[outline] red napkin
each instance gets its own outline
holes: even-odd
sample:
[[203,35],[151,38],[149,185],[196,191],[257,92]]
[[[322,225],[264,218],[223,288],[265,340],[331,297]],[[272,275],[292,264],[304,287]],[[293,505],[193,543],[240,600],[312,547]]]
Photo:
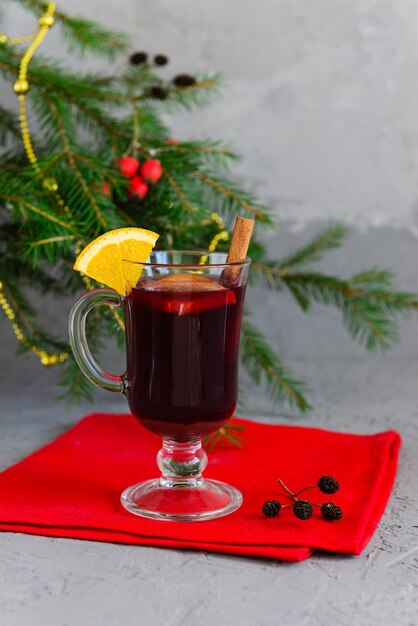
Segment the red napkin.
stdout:
[[[134,544],[196,549],[297,561],[307,558],[317,549],[347,554],[359,554],[372,536],[386,505],[395,476],[400,442],[399,434],[391,431],[374,435],[343,434],[313,428],[261,424],[243,420],[234,420],[245,427],[246,448],[216,448],[210,452],[206,476],[230,482],[242,491],[244,498],[243,506],[233,514],[217,520],[193,523],[183,523],[149,520],[129,514],[119,504],[120,493],[127,485],[157,476],[155,457],[162,440],[143,429],[131,415],[94,414],[84,418],[73,428],[24,460],[0,474],[0,530]],[[318,490],[307,491],[306,497],[313,502],[333,501],[344,510],[342,521],[326,522],[315,506],[313,519],[299,521],[288,507],[275,518],[267,518],[261,514],[262,502],[275,497],[284,504],[290,500],[276,483],[279,476],[293,492],[316,482],[321,475],[332,475],[340,482],[340,492],[329,497]]]

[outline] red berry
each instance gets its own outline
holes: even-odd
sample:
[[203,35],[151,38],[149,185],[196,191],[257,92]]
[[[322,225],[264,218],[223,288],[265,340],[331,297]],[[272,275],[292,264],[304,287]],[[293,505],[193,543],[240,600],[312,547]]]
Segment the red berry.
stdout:
[[111,191],[109,183],[106,181],[102,183],[101,190],[104,195],[110,196],[111,195]]
[[151,159],[144,162],[141,168],[141,175],[144,180],[150,183],[155,183],[161,178],[162,172],[162,167],[159,161],[155,159]]
[[147,195],[148,191],[148,186],[142,178],[141,176],[133,176],[128,186],[128,195],[133,196],[137,196],[143,198]]
[[135,175],[139,167],[139,163],[137,159],[133,157],[123,157],[116,162],[117,167],[119,168],[120,172],[123,176],[131,178]]

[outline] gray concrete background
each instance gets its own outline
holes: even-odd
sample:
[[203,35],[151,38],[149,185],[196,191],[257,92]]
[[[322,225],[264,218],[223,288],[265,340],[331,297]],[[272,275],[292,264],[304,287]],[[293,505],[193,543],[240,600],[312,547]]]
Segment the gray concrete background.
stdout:
[[[192,0],[122,0],[61,0],[60,7],[103,22],[107,26],[128,32],[136,49],[167,53],[172,61],[166,72],[221,71],[226,81],[222,98],[206,109],[194,114],[177,115],[173,128],[178,138],[211,136],[231,141],[244,158],[237,171],[252,189],[274,208],[281,219],[291,219],[298,228],[313,220],[341,220],[364,229],[369,226],[386,226],[418,232],[417,150],[418,132],[418,90],[415,78],[418,55],[418,4],[412,0],[311,0],[268,0],[250,1],[214,0],[207,2]],[[12,35],[32,31],[34,19],[11,3],[4,3],[3,29]],[[67,60],[57,31],[52,30],[41,48]],[[94,58],[87,57],[75,65],[82,70],[99,65]],[[15,98],[10,87],[2,91],[2,99]]]
[[[295,421],[332,429],[363,433],[375,432],[394,428],[402,434],[404,441],[396,484],[387,509],[375,534],[360,557],[344,557],[319,554],[302,563],[295,564],[198,552],[128,546],[0,533],[0,610],[2,626],[137,626],[196,626],[236,626],[327,626],[332,623],[338,626],[416,626],[418,622],[418,415],[416,399],[417,359],[405,357],[363,359],[358,357],[292,359],[290,364],[304,376],[315,383],[314,412]],[[66,409],[53,403],[48,380],[20,364],[15,366],[0,400],[0,469],[9,466],[67,429],[85,413],[88,407]],[[261,394],[253,394],[247,411],[254,419],[271,420],[272,414]],[[95,406],[97,410],[125,410],[120,397],[102,392]],[[289,416],[283,413],[275,418],[279,422],[289,422]]]
[[[375,264],[392,268],[398,277],[398,287],[418,291],[417,261],[418,207],[418,92],[415,69],[418,61],[418,4],[411,0],[312,0],[211,1],[165,0],[134,2],[62,0],[59,5],[130,33],[137,49],[168,53],[172,59],[171,71],[220,71],[227,77],[222,98],[206,109],[172,118],[173,135],[183,138],[212,136],[231,141],[244,158],[235,170],[238,177],[274,209],[279,221],[277,232],[270,234],[267,243],[272,256],[285,254],[332,220],[342,221],[354,228],[343,250],[331,253],[319,268],[344,275]],[[418,369],[418,326],[416,318],[401,324],[401,342],[388,356],[368,355],[348,338],[336,311],[320,306],[307,316],[300,312],[287,294],[267,294],[251,289],[248,300],[257,321],[281,355],[313,389],[314,411],[302,419],[272,408],[261,391],[251,390],[244,413],[257,419],[304,423],[355,432],[374,432],[392,427],[400,431],[404,439],[399,475],[387,512],[364,554],[354,559],[319,555],[301,564],[283,564],[270,561],[182,551],[154,549],[6,534],[0,534],[0,619],[2,626],[68,626],[134,624],[182,626],[219,624],[251,626],[348,624],[417,626],[418,622],[418,466],[417,389]],[[34,357],[14,359],[14,338],[7,323],[0,322],[0,464],[3,469],[62,432],[92,408],[88,406],[68,408],[54,401],[57,371],[41,369]],[[4,5],[5,29],[10,35],[30,31],[34,21],[11,4]],[[52,329],[65,330],[70,301],[57,306],[44,306],[43,315]],[[119,397],[99,393],[94,409],[124,410]],[[53,31],[43,49],[66,57]],[[104,363],[115,370],[123,366],[110,349]],[[2,89],[1,101],[15,102],[12,92]],[[81,65],[89,69],[98,63],[89,57]]]

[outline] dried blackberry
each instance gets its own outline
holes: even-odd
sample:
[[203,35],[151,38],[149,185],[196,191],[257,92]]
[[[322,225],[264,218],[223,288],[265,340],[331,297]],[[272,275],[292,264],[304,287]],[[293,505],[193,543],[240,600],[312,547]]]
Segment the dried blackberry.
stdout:
[[321,513],[324,518],[329,521],[334,521],[339,520],[343,517],[343,513],[340,507],[331,502],[326,502],[321,507]]
[[147,53],[143,52],[136,52],[131,55],[130,59],[130,63],[133,65],[140,65],[147,62],[148,58],[148,57]]
[[313,509],[311,503],[306,500],[297,500],[293,506],[293,512],[296,517],[301,520],[307,520],[311,517],[313,513]]
[[268,517],[272,517],[276,516],[279,512],[281,508],[281,504],[278,501],[274,500],[270,500],[265,502],[264,502],[262,506],[262,511],[264,515]]
[[194,85],[196,83],[196,79],[192,76],[187,74],[180,74],[176,76],[175,76],[173,80],[174,85],[178,87],[186,87]]
[[153,60],[155,65],[162,66],[166,65],[169,61],[168,57],[162,54],[155,55]]
[[322,476],[318,482],[318,488],[324,493],[328,494],[332,494],[336,493],[339,489],[339,484],[335,478],[331,476]]
[[158,86],[155,86],[150,89],[150,97],[160,100],[166,100],[168,97],[168,91],[162,87]]

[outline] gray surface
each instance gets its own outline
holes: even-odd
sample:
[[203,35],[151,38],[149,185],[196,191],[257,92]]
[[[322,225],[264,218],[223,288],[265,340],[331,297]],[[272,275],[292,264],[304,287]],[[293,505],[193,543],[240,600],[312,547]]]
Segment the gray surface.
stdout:
[[[395,489],[382,522],[364,554],[355,558],[319,555],[303,563],[294,564],[185,551],[123,546],[0,533],[0,622],[2,626],[92,626],[134,625],[161,626],[202,626],[238,624],[245,626],[305,625],[382,626],[416,626],[418,622],[418,416],[417,400],[418,360],[418,326],[416,318],[403,324],[400,344],[387,356],[370,356],[352,342],[342,328],[338,312],[318,306],[308,317],[301,314],[286,294],[266,294],[250,288],[248,301],[254,318],[289,365],[310,384],[315,410],[302,419],[274,411],[262,392],[253,390],[247,396],[246,416],[285,423],[292,421],[339,430],[368,433],[394,428],[402,432],[404,443]],[[53,401],[58,371],[42,369],[34,357],[14,359],[15,340],[8,324],[0,320],[1,349],[0,354],[0,469],[5,468],[61,433],[90,410],[126,410],[120,397],[99,391],[96,404],[70,409]],[[399,286],[418,290],[416,241],[409,233],[372,228],[366,236],[354,231],[343,250],[330,256],[325,268],[345,275],[376,262],[387,264],[399,273]],[[284,224],[268,243],[272,252],[286,253],[324,224],[316,224],[295,235]],[[64,330],[70,302],[52,307],[43,303],[42,312],[51,330]],[[122,365],[110,348],[105,361],[112,372],[120,371]]]
[[[416,400],[416,382],[418,378],[418,359],[347,358],[343,359],[306,359],[292,363],[305,377],[316,381],[315,409],[312,415],[297,422],[364,433],[396,428],[403,434],[404,442],[396,486],[380,526],[363,554],[356,558],[321,555],[299,564],[292,564],[198,552],[122,546],[81,541],[53,539],[5,533],[0,533],[0,613],[2,626],[90,626],[94,624],[104,626],[145,624],[149,626],[210,626],[214,624],[251,626],[308,625],[408,626],[416,626],[418,619],[418,465],[418,412]],[[11,383],[2,397],[0,454],[1,466],[6,467],[66,429],[83,414],[83,409],[65,410],[51,401],[49,386],[44,378],[33,379],[29,388]],[[119,398],[102,393],[95,408],[109,410],[109,398],[115,408],[122,408]],[[246,412],[255,417],[260,410],[266,420],[267,407],[254,396]],[[28,373],[21,367],[22,380],[26,382]],[[288,416],[280,415],[277,421],[288,421]]]

